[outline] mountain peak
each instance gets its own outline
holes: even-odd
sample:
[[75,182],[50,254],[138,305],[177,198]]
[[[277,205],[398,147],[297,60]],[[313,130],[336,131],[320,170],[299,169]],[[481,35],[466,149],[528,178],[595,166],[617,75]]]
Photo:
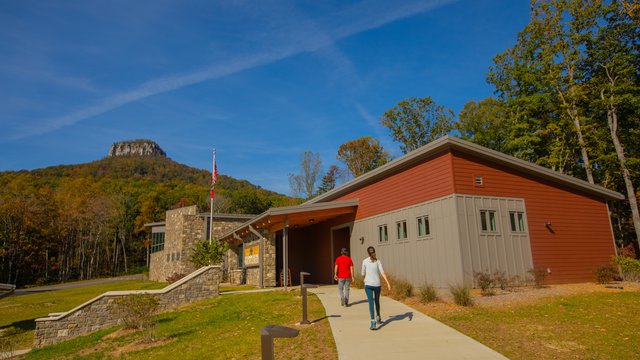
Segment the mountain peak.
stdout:
[[158,144],[151,140],[143,139],[139,139],[135,140],[116,142],[110,146],[108,157],[135,156],[156,156],[167,157],[166,153],[162,150]]

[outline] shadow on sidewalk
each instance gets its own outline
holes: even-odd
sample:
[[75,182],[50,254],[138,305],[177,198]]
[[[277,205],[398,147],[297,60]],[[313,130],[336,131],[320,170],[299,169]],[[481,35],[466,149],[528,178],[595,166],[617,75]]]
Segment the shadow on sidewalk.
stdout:
[[406,312],[406,313],[399,315],[393,315],[391,316],[380,325],[379,325],[377,329],[380,329],[384,327],[390,323],[396,321],[400,321],[406,318],[408,318],[411,322],[413,317],[413,312]]
[[330,315],[326,316],[316,319],[312,321],[311,322],[311,323],[315,323],[326,319],[328,318],[337,317],[341,317],[341,315]]
[[366,303],[369,301],[365,299],[364,300],[354,301],[356,302],[351,302],[347,305],[350,307],[354,305],[360,304],[362,303]]

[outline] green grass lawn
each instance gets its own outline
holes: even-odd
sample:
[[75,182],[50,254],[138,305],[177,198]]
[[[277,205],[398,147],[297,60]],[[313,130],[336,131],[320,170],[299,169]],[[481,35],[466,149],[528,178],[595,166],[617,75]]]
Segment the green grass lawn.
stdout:
[[483,343],[512,359],[640,359],[640,342],[638,336],[640,325],[640,292],[625,292],[623,293],[596,293],[548,299],[532,305],[524,305],[502,308],[476,307],[456,312],[429,315]]
[[325,312],[318,298],[314,295],[309,297],[309,318],[318,320],[312,324],[305,326],[294,325],[301,319],[301,302],[298,292],[266,292],[220,296],[157,315],[157,324],[152,331],[153,341],[145,341],[145,333],[119,330],[119,327],[101,331],[93,334],[32,351],[26,355],[24,359],[58,359],[75,358],[98,359],[123,357],[129,359],[259,359],[261,354],[260,339],[260,329],[264,326],[272,324],[284,325],[300,329],[300,335],[296,338],[275,340],[275,350],[278,359],[337,359],[337,352]]
[[44,317],[53,312],[65,312],[105,292],[117,290],[156,289],[166,287],[165,283],[135,280],[131,281],[114,282],[100,285],[94,285],[83,287],[22,295],[15,295],[0,299],[0,329],[11,336],[11,341],[16,343],[18,349],[28,348],[32,347],[35,327],[35,319]]

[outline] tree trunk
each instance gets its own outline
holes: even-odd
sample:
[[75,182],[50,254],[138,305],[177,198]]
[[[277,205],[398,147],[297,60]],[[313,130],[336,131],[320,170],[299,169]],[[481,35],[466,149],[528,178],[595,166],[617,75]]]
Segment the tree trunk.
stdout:
[[[634,227],[636,235],[636,244],[638,247],[640,240],[640,213],[638,210],[637,200],[630,173],[626,165],[626,159],[623,147],[619,139],[617,132],[618,125],[617,110],[614,101],[613,92],[610,96],[607,106],[607,118],[611,136],[620,165],[622,171],[628,199],[631,208]],[[615,85],[615,79],[610,76],[609,77],[611,88],[613,89]],[[606,101],[604,93],[602,89],[601,94],[602,101]],[[610,75],[607,68],[607,75]]]

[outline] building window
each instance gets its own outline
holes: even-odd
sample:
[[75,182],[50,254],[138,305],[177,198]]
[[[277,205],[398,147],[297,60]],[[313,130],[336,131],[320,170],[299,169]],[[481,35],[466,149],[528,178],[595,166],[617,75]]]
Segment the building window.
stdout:
[[244,267],[244,245],[240,245],[239,247],[238,256],[238,268],[240,269]]
[[511,229],[512,232],[525,232],[524,217],[524,213],[522,212],[517,211],[513,211],[509,213],[510,217],[510,221]]
[[429,216],[422,216],[417,218],[417,229],[418,237],[428,237],[432,234],[430,234],[430,229]]
[[388,231],[386,223],[385,225],[382,225],[378,226],[379,243],[387,243],[388,241]]
[[164,250],[165,234],[164,232],[158,232],[156,233],[152,233],[152,243],[151,245],[150,252],[153,253]]
[[407,238],[407,224],[406,219],[402,221],[396,223],[397,236],[397,240],[406,240]]
[[496,212],[493,210],[480,210],[481,226],[482,231],[489,232],[496,232],[497,230],[496,219]]

